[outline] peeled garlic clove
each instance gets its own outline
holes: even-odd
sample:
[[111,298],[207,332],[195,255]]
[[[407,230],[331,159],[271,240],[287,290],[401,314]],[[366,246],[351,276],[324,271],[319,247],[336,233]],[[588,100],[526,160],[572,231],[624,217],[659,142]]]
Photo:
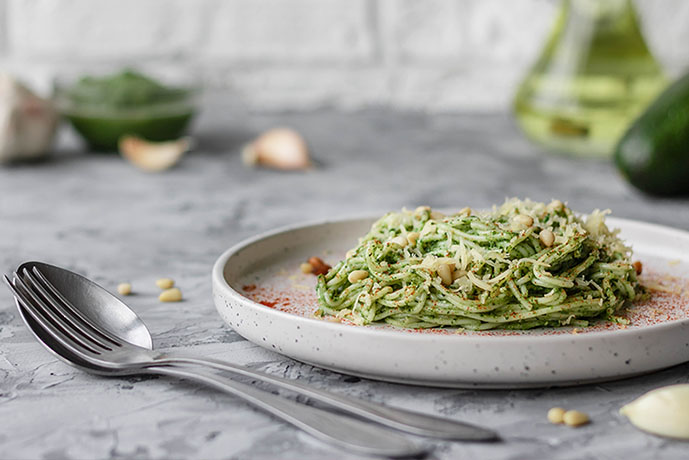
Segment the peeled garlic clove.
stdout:
[[293,170],[308,169],[311,165],[308,148],[305,141],[301,135],[295,131],[287,128],[278,128],[267,131],[245,147],[242,152],[242,158],[245,164],[252,166],[259,165],[277,169],[288,170]]
[[620,408],[620,414],[628,417],[631,423],[640,429],[658,435],[675,438],[689,439],[689,384],[677,384],[653,390],[643,395],[634,401]]
[[53,141],[57,124],[58,116],[51,102],[41,98],[33,93],[25,86],[9,75],[0,73],[0,164],[20,160],[38,159],[46,155]]
[[144,171],[153,172],[157,172],[168,169],[177,164],[185,152],[189,150],[190,144],[190,138],[182,138],[176,141],[156,142],[150,142],[134,136],[123,136],[119,141],[119,149],[122,155],[131,163]]

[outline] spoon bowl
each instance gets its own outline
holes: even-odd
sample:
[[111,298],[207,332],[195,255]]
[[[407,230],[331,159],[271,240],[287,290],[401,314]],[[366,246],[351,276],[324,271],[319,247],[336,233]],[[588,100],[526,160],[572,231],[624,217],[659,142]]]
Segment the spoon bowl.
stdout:
[[[127,305],[92,281],[76,273],[41,262],[26,262],[19,266],[16,272],[21,273],[25,269],[36,267],[63,296],[74,305],[78,305],[80,312],[90,319],[93,323],[125,341],[133,345],[152,350],[152,338],[145,324]],[[80,358],[70,351],[43,328],[37,322],[22,306],[19,300],[15,297],[15,303],[22,319],[34,337],[52,354],[63,361],[86,372],[109,376],[113,375],[113,371],[104,369]]]
[[91,280],[71,271],[41,262],[26,262],[17,269],[17,273],[22,273],[24,269],[31,271],[35,267],[56,289],[63,296],[85,316],[102,329],[131,344],[151,350],[153,346],[151,335],[143,321],[124,303],[112,294]]

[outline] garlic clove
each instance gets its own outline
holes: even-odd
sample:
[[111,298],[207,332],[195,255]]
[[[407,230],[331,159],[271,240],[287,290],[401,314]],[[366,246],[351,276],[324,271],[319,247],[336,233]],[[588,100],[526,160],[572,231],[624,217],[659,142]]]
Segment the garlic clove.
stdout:
[[191,143],[188,137],[182,138],[174,141],[158,142],[152,142],[133,136],[123,136],[119,142],[119,149],[121,153],[130,163],[143,170],[149,172],[159,172],[170,168],[179,162],[185,152],[189,150]]
[[307,145],[303,137],[294,130],[286,128],[278,128],[267,131],[250,143],[245,146],[242,152],[242,159],[245,164],[251,166],[263,166],[276,169],[289,170],[301,170],[308,169],[312,166]]
[[24,85],[8,74],[0,72],[0,164],[24,160],[33,160],[41,158],[47,155],[54,138],[58,120],[58,115],[51,101],[42,98],[36,95]]
[[689,384],[678,384],[655,389],[643,395],[620,409],[620,414],[628,417],[631,423],[640,429],[658,435],[675,438],[689,439]]

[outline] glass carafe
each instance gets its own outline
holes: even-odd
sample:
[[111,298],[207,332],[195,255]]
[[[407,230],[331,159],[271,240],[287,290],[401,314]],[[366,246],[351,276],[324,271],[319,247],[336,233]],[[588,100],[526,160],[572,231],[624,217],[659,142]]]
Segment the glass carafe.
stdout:
[[610,155],[617,141],[630,123],[654,98],[667,84],[661,68],[648,49],[639,26],[636,13],[630,0],[563,0],[553,29],[539,58],[518,89],[514,104],[514,109],[519,125],[530,139],[552,151],[599,157]]

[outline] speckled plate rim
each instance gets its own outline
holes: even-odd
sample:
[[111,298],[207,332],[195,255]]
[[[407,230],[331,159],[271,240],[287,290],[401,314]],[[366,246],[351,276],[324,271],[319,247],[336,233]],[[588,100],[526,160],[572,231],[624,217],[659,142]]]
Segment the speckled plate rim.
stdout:
[[[245,250],[268,239],[288,235],[292,232],[318,226],[345,224],[355,221],[374,220],[375,216],[364,215],[314,221],[286,226],[262,233],[237,243],[219,256],[212,269],[212,280],[214,299],[218,311],[226,322],[245,338],[261,346],[310,364],[349,374],[393,382],[444,387],[455,387],[512,388],[572,385],[630,377],[666,368],[689,361],[689,319],[672,321],[644,327],[610,331],[599,331],[573,336],[569,334],[549,335],[540,335],[529,338],[522,336],[484,336],[411,333],[407,331],[387,330],[355,326],[300,316],[268,307],[248,298],[229,284],[225,277],[226,267],[233,257]],[[401,339],[412,347],[431,342],[441,347],[457,346],[463,348],[477,344],[494,352],[496,348],[508,350],[525,347],[529,341],[536,340],[539,348],[560,349],[574,344],[590,349],[591,345],[609,342],[631,342],[642,335],[648,337],[676,336],[679,331],[687,338],[679,355],[660,360],[653,365],[635,366],[617,372],[613,371],[598,375],[560,375],[553,377],[543,376],[533,379],[521,374],[523,378],[505,377],[507,378],[481,377],[458,379],[453,377],[398,375],[377,369],[361,369],[339,364],[337,360],[328,362],[304,355],[294,348],[277,344],[268,337],[258,338],[229,321],[224,313],[227,306],[227,298],[246,312],[251,312],[278,324],[288,323],[295,327],[311,330],[315,327],[327,334],[374,343],[379,340],[397,342]],[[682,240],[689,246],[689,232],[667,226],[627,219],[608,217],[610,227],[632,227],[661,236]],[[689,256],[685,256],[685,261],[689,261]]]

